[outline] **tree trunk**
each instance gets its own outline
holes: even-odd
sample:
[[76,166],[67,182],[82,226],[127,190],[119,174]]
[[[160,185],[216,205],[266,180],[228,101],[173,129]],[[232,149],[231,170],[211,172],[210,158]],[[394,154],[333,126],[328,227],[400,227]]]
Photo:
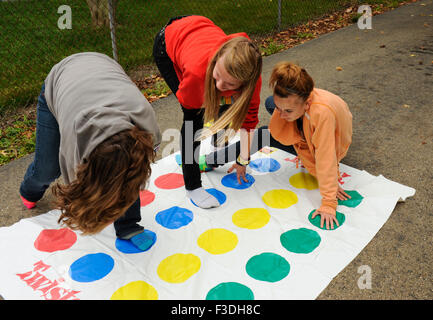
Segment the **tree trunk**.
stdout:
[[[97,28],[104,27],[108,27],[110,23],[109,20],[109,6],[108,1],[110,0],[86,0],[87,3],[89,7],[91,13],[92,23],[93,27]],[[115,15],[115,8],[116,10],[118,0],[112,0],[114,17]]]

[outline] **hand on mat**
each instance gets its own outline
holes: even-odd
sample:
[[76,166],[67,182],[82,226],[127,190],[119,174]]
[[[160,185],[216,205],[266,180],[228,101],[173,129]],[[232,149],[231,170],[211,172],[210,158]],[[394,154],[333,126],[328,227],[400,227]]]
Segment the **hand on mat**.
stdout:
[[342,201],[347,200],[351,198],[351,196],[346,193],[340,186],[338,186],[337,197],[337,199],[342,200]]
[[321,215],[321,222],[320,227],[323,228],[324,222],[325,220],[326,222],[326,229],[329,230],[329,225],[331,225],[331,229],[334,229],[334,221],[335,221],[337,226],[339,226],[339,223],[335,215],[330,214],[318,211],[317,209],[312,216],[312,219],[314,219],[318,214]]
[[243,184],[242,183],[240,178],[242,177],[243,181],[247,183],[248,183],[248,180],[246,178],[246,166],[242,166],[237,164],[238,163],[234,163],[233,166],[226,172],[231,173],[235,168],[237,172],[237,179],[239,184]]

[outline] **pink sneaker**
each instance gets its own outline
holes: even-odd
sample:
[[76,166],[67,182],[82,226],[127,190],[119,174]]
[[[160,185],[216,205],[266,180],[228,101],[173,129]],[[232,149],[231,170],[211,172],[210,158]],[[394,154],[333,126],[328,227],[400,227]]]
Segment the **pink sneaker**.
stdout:
[[20,197],[24,205],[29,209],[31,209],[35,207],[36,206],[36,202],[32,202],[27,200],[23,197],[20,194]]

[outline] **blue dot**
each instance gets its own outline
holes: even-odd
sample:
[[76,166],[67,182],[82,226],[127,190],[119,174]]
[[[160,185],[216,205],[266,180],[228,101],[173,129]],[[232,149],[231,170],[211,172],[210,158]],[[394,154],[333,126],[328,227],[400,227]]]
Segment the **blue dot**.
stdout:
[[151,238],[152,242],[153,242],[151,246],[147,249],[143,251],[136,246],[129,240],[125,240],[117,238],[115,242],[115,245],[117,249],[123,253],[127,254],[131,254],[140,253],[147,251],[151,248],[156,241],[157,238],[155,233],[149,230],[144,230],[143,232],[147,237]]
[[276,160],[271,158],[260,158],[254,160],[250,162],[249,166],[253,169],[260,172],[273,172],[277,171],[281,167],[280,163]]
[[227,187],[237,189],[246,189],[250,187],[255,181],[255,180],[251,175],[247,174],[246,173],[246,178],[249,182],[245,182],[241,177],[241,184],[239,184],[237,179],[237,175],[236,173],[232,173],[223,177],[221,181],[222,184]]
[[77,260],[70,266],[69,273],[70,277],[74,280],[80,282],[90,282],[98,280],[104,277],[111,272],[114,266],[114,262],[113,258],[106,254],[102,253],[98,253],[94,254],[89,254],[82,257]]
[[187,225],[193,220],[193,214],[190,210],[176,206],[171,207],[171,208],[161,211],[156,215],[155,220],[161,225],[169,229],[177,229]]
[[[206,191],[212,195],[217,199],[220,204],[221,205],[226,202],[227,197],[226,196],[224,193],[214,188],[206,189]],[[192,200],[191,201],[195,206],[197,206]]]

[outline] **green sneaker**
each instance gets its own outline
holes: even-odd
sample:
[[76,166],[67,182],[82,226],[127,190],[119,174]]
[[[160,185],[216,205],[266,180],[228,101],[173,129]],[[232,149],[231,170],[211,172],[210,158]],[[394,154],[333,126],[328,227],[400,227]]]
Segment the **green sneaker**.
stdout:
[[201,155],[199,159],[199,164],[200,170],[201,172],[205,172],[212,171],[213,169],[213,167],[209,166],[206,162],[206,157],[205,155]]
[[[201,155],[199,159],[199,164],[200,172],[205,172],[212,171],[214,168],[206,163],[206,155]],[[175,157],[175,159],[179,166],[182,166],[181,159],[181,157],[178,153]]]

